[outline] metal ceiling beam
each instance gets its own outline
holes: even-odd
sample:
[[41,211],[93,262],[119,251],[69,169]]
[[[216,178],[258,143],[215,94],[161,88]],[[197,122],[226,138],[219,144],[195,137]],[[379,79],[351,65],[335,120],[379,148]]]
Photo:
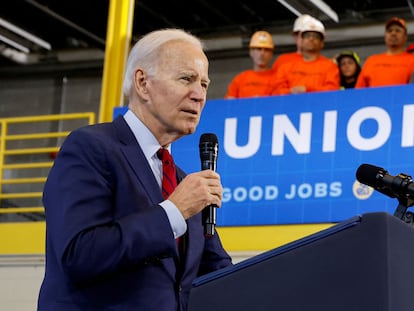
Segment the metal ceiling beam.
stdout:
[[47,50],[51,50],[51,44],[48,42],[42,39],[11,23],[1,18],[0,19],[0,26],[12,32],[41,47],[42,47]]
[[45,6],[38,3],[38,2],[31,0],[27,0],[25,1],[38,9],[49,15],[55,19],[63,23],[81,33],[100,44],[104,46],[105,46],[105,39],[103,39],[90,32],[62,16],[51,10]]
[[339,20],[337,13],[328,6],[324,1],[320,0],[309,0],[310,2],[311,3],[322,12],[329,17],[338,24]]
[[30,51],[28,48],[6,37],[1,34],[0,35],[0,41],[1,41],[14,48],[24,53],[28,54]]
[[304,14],[308,14],[317,17],[317,18],[325,21],[326,17],[331,19],[338,23],[339,19],[337,13],[328,6],[324,1],[320,0],[276,0],[284,6],[290,11],[297,16]]

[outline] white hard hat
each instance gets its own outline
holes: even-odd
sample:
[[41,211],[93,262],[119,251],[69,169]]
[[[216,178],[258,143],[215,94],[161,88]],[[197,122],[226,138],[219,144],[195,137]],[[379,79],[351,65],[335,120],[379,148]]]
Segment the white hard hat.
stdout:
[[311,18],[313,19],[307,20],[305,21],[302,26],[301,32],[312,31],[321,33],[323,36],[324,38],[325,36],[325,28],[322,22],[315,18]]
[[296,19],[293,26],[293,31],[294,33],[302,31],[303,27],[303,25],[307,22],[308,22],[313,19],[313,17],[307,14],[303,14],[296,18]]

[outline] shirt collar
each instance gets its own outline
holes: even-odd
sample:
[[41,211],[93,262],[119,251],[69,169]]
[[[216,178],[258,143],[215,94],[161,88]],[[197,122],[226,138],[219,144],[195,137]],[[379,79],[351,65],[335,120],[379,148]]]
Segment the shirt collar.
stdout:
[[[128,109],[128,110],[123,116],[128,125],[131,129],[139,144],[145,156],[148,161],[154,156],[161,146],[152,133],[142,122],[132,111]],[[168,146],[168,150],[170,151],[170,146]]]

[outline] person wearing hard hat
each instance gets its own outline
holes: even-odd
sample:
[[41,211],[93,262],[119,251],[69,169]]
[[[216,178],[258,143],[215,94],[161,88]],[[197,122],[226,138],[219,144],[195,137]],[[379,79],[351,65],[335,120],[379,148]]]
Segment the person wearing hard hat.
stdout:
[[272,95],[277,95],[296,94],[308,92],[339,90],[339,71],[337,65],[331,60],[321,54],[321,50],[324,48],[325,30],[324,25],[319,20],[312,18],[304,23],[302,31],[300,32],[301,40],[301,57],[288,63],[282,64],[275,73],[275,78],[273,84]]
[[271,81],[273,77],[273,71],[270,65],[273,58],[274,50],[274,45],[272,37],[268,31],[256,31],[251,37],[249,45],[249,55],[253,62],[253,69],[243,71],[234,77],[228,86],[227,92],[224,97],[228,99],[235,98],[266,96],[270,95],[271,89]]
[[385,52],[372,55],[367,58],[363,66],[355,87],[358,88],[373,87],[377,87],[407,84],[411,82],[414,69],[414,55],[406,51],[405,45],[408,37],[406,21],[404,19],[397,17],[392,17],[386,21],[384,37],[386,48]]
[[301,59],[301,42],[302,42],[300,34],[305,24],[310,21],[313,17],[307,14],[303,14],[295,19],[293,27],[292,34],[296,47],[296,51],[284,53],[279,55],[274,62],[272,66],[273,70],[277,71],[281,64],[289,62],[293,60]]
[[337,55],[335,60],[338,66],[340,75],[340,85],[341,89],[345,89],[354,88],[359,75],[361,70],[360,59],[359,55],[355,51],[346,50]]

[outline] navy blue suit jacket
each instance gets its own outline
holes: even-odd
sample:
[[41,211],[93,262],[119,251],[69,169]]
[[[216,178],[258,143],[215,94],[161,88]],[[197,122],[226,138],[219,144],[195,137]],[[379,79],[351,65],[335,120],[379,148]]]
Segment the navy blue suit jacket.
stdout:
[[[121,116],[112,122],[83,127],[73,132],[67,137],[49,174],[44,190],[43,199],[46,216],[46,269],[38,300],[38,311],[95,310],[185,310],[192,281],[198,276],[231,265],[231,259],[224,250],[217,234],[212,238],[204,238],[200,213],[187,220],[188,230],[184,237],[187,247],[185,258],[179,258],[176,244],[166,212],[157,204],[164,200],[160,188],[142,151],[132,132]],[[178,180],[186,175],[178,168]]]

